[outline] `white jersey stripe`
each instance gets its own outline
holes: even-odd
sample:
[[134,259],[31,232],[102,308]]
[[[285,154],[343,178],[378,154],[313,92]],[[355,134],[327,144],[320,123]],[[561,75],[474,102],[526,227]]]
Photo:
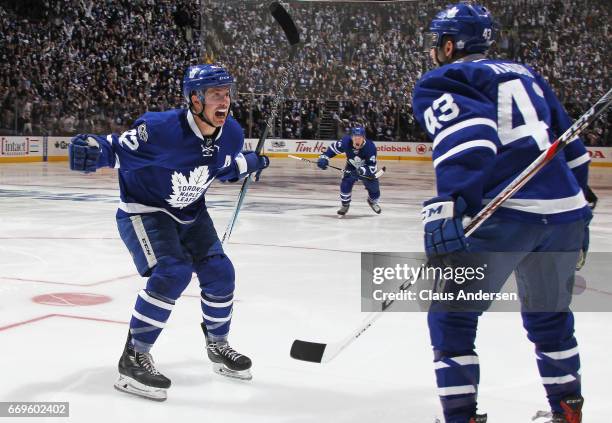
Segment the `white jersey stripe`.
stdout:
[[471,365],[477,365],[479,364],[479,360],[478,356],[472,355],[466,355],[468,356],[463,356],[451,357],[450,360],[451,360],[462,366]]
[[571,170],[572,169],[581,165],[589,162],[590,161],[590,157],[588,152],[584,154],[575,159],[568,162],[567,163],[567,164]]
[[162,329],[166,326],[164,322],[160,322],[158,321],[143,315],[135,310],[134,309],[132,315],[139,320]]
[[201,302],[206,305],[212,307],[218,308],[222,308],[230,306],[233,304],[233,299],[225,302],[214,302],[208,301],[205,299],[201,297]]
[[492,150],[496,155],[497,151],[497,146],[491,141],[487,140],[472,140],[458,145],[452,148],[433,161],[434,168],[438,166],[441,162],[461,152],[471,148],[488,148]]
[[209,316],[204,313],[202,313],[203,318],[211,322],[227,322],[231,320],[232,315],[230,312],[230,315],[226,317],[221,318],[213,317]]
[[[579,209],[587,205],[583,192],[581,191],[574,196],[557,199],[521,199],[511,198],[501,205],[501,207],[530,213],[541,214],[555,214]],[[492,199],[483,199],[483,204],[487,204]]]
[[235,160],[238,167],[238,169],[240,176],[242,176],[247,173],[248,169],[248,165],[246,160],[243,154],[239,153],[236,157]]
[[446,396],[466,394],[471,394],[476,393],[476,388],[472,385],[462,385],[464,386],[444,387],[438,388],[438,396]]
[[145,290],[140,290],[139,295],[142,299],[151,304],[163,309],[170,311],[172,310],[174,305],[160,300],[150,296]]
[[473,118],[462,121],[450,126],[443,130],[434,138],[433,145],[434,151],[438,144],[448,136],[456,132],[461,130],[472,126],[483,125],[488,126],[492,128],[497,132],[497,124],[493,120],[485,118]]
[[577,346],[568,350],[552,352],[542,352],[541,354],[546,356],[555,360],[561,360],[569,358],[578,355],[579,353],[578,347]]
[[559,384],[563,384],[571,382],[577,380],[575,379],[577,378],[572,375],[564,375],[566,376],[556,377],[542,377],[542,382],[544,385]]
[[158,212],[162,212],[167,214],[171,217],[177,222],[181,224],[188,224],[193,223],[196,219],[186,221],[180,220],[167,210],[163,208],[144,205],[139,203],[128,203],[120,202],[118,208],[122,210],[127,213],[134,214],[140,214]]

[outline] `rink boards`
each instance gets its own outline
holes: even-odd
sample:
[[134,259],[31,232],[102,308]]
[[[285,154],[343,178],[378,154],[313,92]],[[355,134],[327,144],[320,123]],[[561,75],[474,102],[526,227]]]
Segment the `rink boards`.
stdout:
[[[20,137],[0,137],[0,163],[55,161],[66,161],[68,156],[67,147],[71,137],[37,136],[22,136]],[[272,139],[267,139],[264,148],[264,153],[272,157],[286,157],[290,154],[306,158],[312,158],[317,157],[326,150],[333,141],[325,140]],[[431,161],[432,153],[432,143],[376,141],[378,160],[398,160]],[[612,147],[586,147],[591,157],[591,166],[599,166],[612,167]],[[245,149],[254,150],[258,139],[245,139]]]

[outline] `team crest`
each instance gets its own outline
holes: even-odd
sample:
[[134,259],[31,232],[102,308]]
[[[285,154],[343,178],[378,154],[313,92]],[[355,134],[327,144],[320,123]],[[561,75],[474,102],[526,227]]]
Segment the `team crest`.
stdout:
[[355,157],[352,159],[347,160],[356,168],[359,168],[363,166],[364,164],[364,160],[359,157]]
[[173,207],[182,209],[194,202],[203,194],[214,179],[214,177],[210,178],[208,166],[200,166],[190,172],[189,176],[187,177],[181,173],[175,171],[172,176],[172,186],[173,192],[166,201]]
[[211,138],[206,138],[204,143],[202,145],[201,143],[202,155],[204,157],[210,157],[214,154],[215,148],[219,148],[219,146],[213,145],[213,139]]

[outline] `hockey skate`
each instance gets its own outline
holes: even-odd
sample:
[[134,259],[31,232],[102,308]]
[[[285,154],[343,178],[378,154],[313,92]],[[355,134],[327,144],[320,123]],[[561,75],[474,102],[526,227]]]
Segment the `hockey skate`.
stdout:
[[567,397],[561,401],[561,406],[563,410],[563,413],[538,411],[531,421],[541,421],[540,418],[549,419],[542,422],[545,423],[582,423],[582,414],[581,410],[584,402],[584,399],[580,396],[570,396],[572,397]]
[[368,198],[367,201],[368,204],[376,214],[380,214],[382,210],[379,204],[376,202]]
[[157,401],[165,401],[167,398],[167,389],[171,386],[171,381],[156,370],[151,354],[136,352],[131,345],[131,336],[129,336],[118,365],[120,375],[114,385],[116,389],[122,391],[142,397]]
[[[487,415],[478,415],[478,414],[470,418],[469,423],[486,423],[487,421]],[[441,420],[437,418],[436,419],[434,423],[441,423]]]
[[344,205],[343,203],[340,208],[337,212],[339,218],[341,218],[345,216],[349,210],[350,204]]
[[237,352],[226,342],[210,342],[208,336],[205,324],[201,322],[201,326],[205,336],[207,354],[213,365],[213,369],[216,373],[227,377],[244,380],[251,380],[252,376],[250,369],[252,365],[250,358]]

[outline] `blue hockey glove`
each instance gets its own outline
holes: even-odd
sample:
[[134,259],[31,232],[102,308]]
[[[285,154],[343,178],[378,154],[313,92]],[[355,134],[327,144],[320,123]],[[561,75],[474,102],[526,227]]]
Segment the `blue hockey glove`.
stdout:
[[[247,164],[247,169],[240,174],[240,178],[243,178],[247,176],[251,178],[251,180],[258,181],[263,170],[268,167],[270,162],[268,156],[256,154],[255,151],[245,150],[241,152]],[[234,180],[229,180],[229,182],[234,182]]]
[[317,165],[320,169],[324,170],[327,169],[327,168],[329,164],[329,159],[325,154],[321,154],[318,159],[317,161]]
[[425,252],[429,258],[457,251],[463,251],[467,249],[467,243],[464,232],[462,222],[463,214],[467,206],[464,200],[460,197],[455,200],[451,197],[435,197],[423,203],[422,215],[424,227],[424,236]]
[[259,181],[262,171],[268,167],[270,163],[270,161],[268,157],[264,155],[258,155],[258,161],[257,165],[258,169],[256,173],[254,175],[254,179],[255,181]]
[[101,151],[98,141],[93,137],[86,134],[79,134],[71,139],[71,141],[68,147],[69,159],[69,165],[71,170],[90,172],[95,172],[97,168],[96,165],[101,152]]

